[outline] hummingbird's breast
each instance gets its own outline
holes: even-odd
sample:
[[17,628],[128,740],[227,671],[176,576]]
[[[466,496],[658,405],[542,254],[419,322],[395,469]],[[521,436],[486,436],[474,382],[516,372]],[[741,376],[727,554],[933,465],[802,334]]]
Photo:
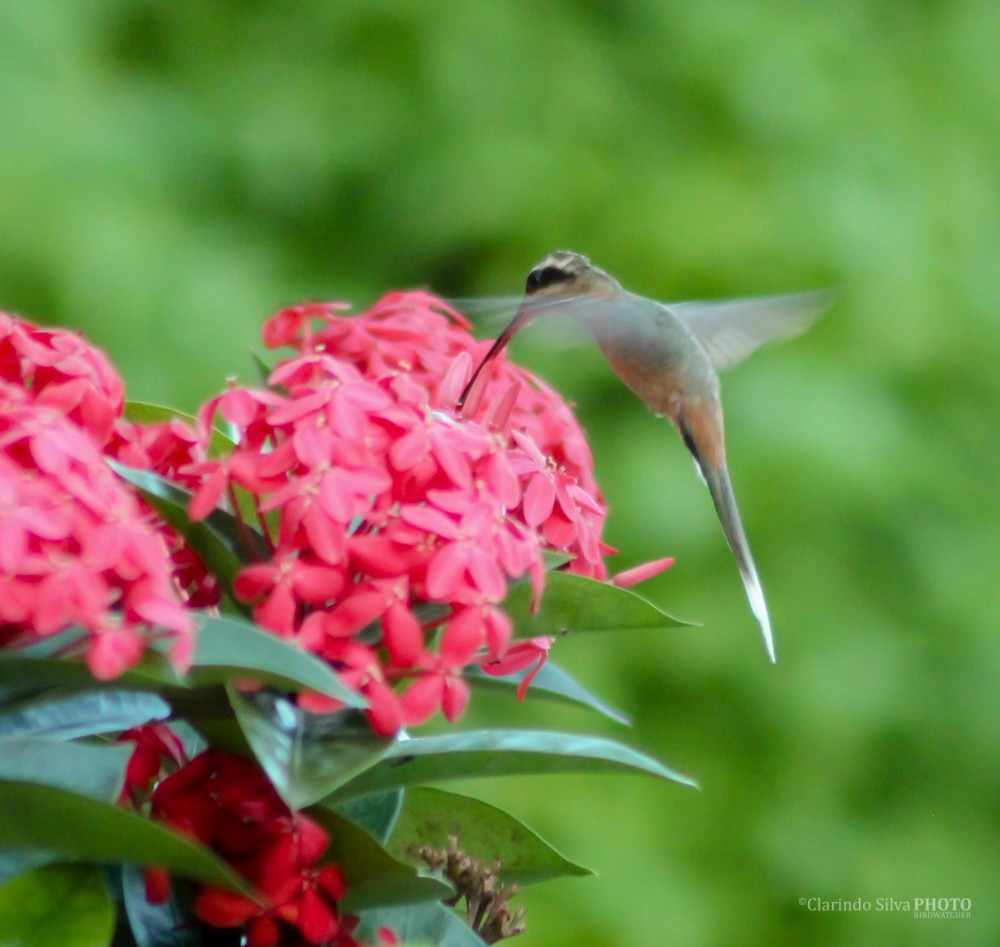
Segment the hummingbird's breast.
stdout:
[[616,373],[655,414],[668,416],[676,420],[684,405],[692,402],[715,401],[718,396],[718,379],[704,351],[690,332],[666,307],[647,299],[632,296],[608,311],[605,318],[587,324],[600,348]]

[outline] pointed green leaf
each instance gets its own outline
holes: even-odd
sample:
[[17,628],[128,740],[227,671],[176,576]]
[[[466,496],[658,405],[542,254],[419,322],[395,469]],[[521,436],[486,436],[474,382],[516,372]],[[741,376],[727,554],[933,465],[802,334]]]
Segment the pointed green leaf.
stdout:
[[485,942],[453,911],[438,903],[430,903],[391,907],[386,907],[361,912],[358,937],[366,943],[373,943],[378,930],[384,927],[393,931],[399,943],[411,947],[485,947]]
[[258,384],[262,386],[266,386],[269,378],[273,370],[257,353],[251,351],[251,358],[253,362]]
[[[533,678],[526,697],[551,699],[586,707],[627,727],[631,723],[628,717],[602,701],[581,685],[564,670],[548,660]],[[493,689],[514,692],[529,671],[527,670],[500,677],[485,674],[477,666],[463,670],[463,675],[476,689]]]
[[537,614],[530,614],[531,590],[529,583],[521,583],[512,587],[503,607],[513,620],[519,638],[582,632],[637,630],[655,630],[692,624],[667,613],[638,594],[609,583],[566,572],[547,572],[545,589]]
[[344,907],[349,912],[375,907],[446,899],[454,895],[453,886],[426,870],[421,871],[394,857],[372,836],[360,827],[326,806],[314,806],[308,813],[330,832],[330,845],[324,857],[336,863],[344,873],[347,891]]
[[80,691],[107,692],[118,690],[139,691],[158,690],[165,686],[183,686],[184,682],[170,663],[164,652],[166,646],[165,642],[151,641],[138,663],[111,681],[101,681],[96,679],[81,656],[91,635],[79,626],[71,626],[53,637],[58,645],[48,649],[48,640],[14,651],[0,651],[0,680],[10,684],[6,692],[22,698],[26,695],[59,688],[66,695]]
[[563,876],[579,876],[593,874],[590,870],[571,862],[525,825],[503,810],[471,797],[428,787],[413,787],[406,791],[404,806],[388,845],[389,851],[401,860],[419,862],[418,851],[423,844],[445,850],[450,836],[456,837],[458,848],[489,866],[499,860],[501,864],[498,873],[503,882],[528,885]]
[[190,673],[185,676],[179,675],[162,653],[151,647],[137,665],[112,682],[97,681],[83,661],[73,657],[32,657],[26,652],[0,652],[0,680],[16,682],[19,690],[14,695],[57,687],[67,691],[159,690],[174,703],[176,688],[190,688],[207,684],[252,679],[284,689],[313,691],[336,699],[349,706],[365,707],[364,699],[346,686],[329,665],[290,642],[281,639],[240,618],[214,616],[195,611],[198,633]]
[[549,549],[542,549],[542,555],[543,567],[546,572],[553,571],[574,560],[575,556]]
[[19,876],[0,888],[0,947],[95,947],[111,943],[114,927],[114,910],[96,867],[80,865],[53,865],[35,869]]
[[161,423],[167,423],[173,420],[179,420],[193,428],[197,422],[194,416],[169,407],[138,401],[128,400],[124,406],[124,415],[125,419],[136,424],[147,425]]
[[393,740],[378,736],[371,728],[363,714],[353,710],[345,710],[327,714],[313,714],[303,710],[284,697],[265,691],[243,694],[229,688],[230,700],[241,728],[255,756],[280,795],[294,811],[319,801],[381,759],[393,744]]
[[[145,865],[157,865],[184,876],[245,893],[249,890],[245,882],[227,865],[206,848],[131,811],[54,786],[41,783],[0,780],[0,850],[50,852],[66,860],[96,863],[127,861]],[[72,744],[59,744],[60,752]]]
[[[0,679],[6,684],[2,702],[7,706],[16,706],[17,700],[23,700],[28,695],[44,692],[54,688],[60,688],[65,692],[78,690],[82,688],[101,687],[83,661],[72,657],[63,658],[59,657],[49,658],[29,656],[25,650],[0,652]],[[120,678],[114,684],[120,688],[124,680]]]
[[219,617],[198,612],[198,634],[190,675],[198,683],[228,681],[250,678],[287,689],[312,691],[334,698],[350,707],[361,708],[366,705],[363,698],[345,685],[329,665],[291,642],[283,640],[246,621],[233,617]]
[[126,765],[134,749],[130,744],[96,745],[60,741],[55,739],[36,736],[11,736],[0,739],[0,779],[43,783],[111,802],[116,800],[121,789]]
[[171,712],[170,705],[156,694],[118,690],[107,690],[93,693],[67,695],[49,691],[19,702],[0,715],[0,737],[34,734],[43,735],[62,740],[126,730],[149,722],[167,718]]
[[332,798],[337,801],[429,782],[465,778],[536,774],[613,772],[647,774],[693,786],[693,780],[668,768],[654,759],[619,743],[602,737],[532,730],[485,730],[406,740],[396,743],[381,761],[337,791]]

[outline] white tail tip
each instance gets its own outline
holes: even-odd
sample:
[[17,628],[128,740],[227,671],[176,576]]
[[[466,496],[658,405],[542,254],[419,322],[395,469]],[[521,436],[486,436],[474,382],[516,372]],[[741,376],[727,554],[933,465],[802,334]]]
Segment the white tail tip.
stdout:
[[770,620],[761,585],[755,572],[742,576],[745,588],[751,608],[760,625],[768,655],[772,663],[776,663],[776,657]]

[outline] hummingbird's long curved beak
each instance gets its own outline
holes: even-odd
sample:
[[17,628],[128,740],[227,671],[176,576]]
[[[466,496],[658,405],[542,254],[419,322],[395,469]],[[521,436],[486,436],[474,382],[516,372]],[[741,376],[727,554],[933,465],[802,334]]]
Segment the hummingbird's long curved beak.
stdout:
[[461,411],[479,376],[488,363],[494,359],[507,345],[518,332],[541,314],[542,307],[532,304],[530,300],[524,300],[512,320],[500,334],[490,349],[477,367],[457,402],[457,409]]

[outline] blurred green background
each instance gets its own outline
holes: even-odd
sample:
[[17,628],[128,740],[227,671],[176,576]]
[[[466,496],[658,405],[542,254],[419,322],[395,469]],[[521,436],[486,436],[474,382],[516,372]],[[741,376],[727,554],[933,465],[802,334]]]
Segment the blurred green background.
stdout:
[[[577,403],[612,510],[607,535],[623,566],[671,553],[679,564],[644,590],[666,607],[705,625],[669,634],[566,639],[556,658],[636,720],[625,739],[700,779],[701,793],[638,778],[543,779],[474,787],[517,813],[599,878],[552,883],[527,892],[528,946],[991,944],[1000,940],[998,489],[1000,394],[1000,4],[859,0],[828,3],[624,0],[537,3],[287,2],[165,3],[142,0],[0,2],[0,305],[38,321],[76,326],[111,353],[134,397],[192,408],[235,372],[246,378],[262,319],[282,304],[313,298],[348,298],[363,306],[388,289],[426,285],[447,296],[518,293],[532,263],[557,246],[583,251],[637,292],[669,300],[839,287],[839,304],[806,338],[762,352],[724,379],[732,473],[773,614],[780,663],[771,668],[708,499],[677,437],[621,387],[594,350],[553,351],[527,333],[512,350]],[[515,711],[484,701],[474,716],[611,732],[612,725],[531,701]],[[877,904],[923,897],[971,898],[971,920],[922,920]],[[810,912],[800,900],[868,899],[866,913]]]

